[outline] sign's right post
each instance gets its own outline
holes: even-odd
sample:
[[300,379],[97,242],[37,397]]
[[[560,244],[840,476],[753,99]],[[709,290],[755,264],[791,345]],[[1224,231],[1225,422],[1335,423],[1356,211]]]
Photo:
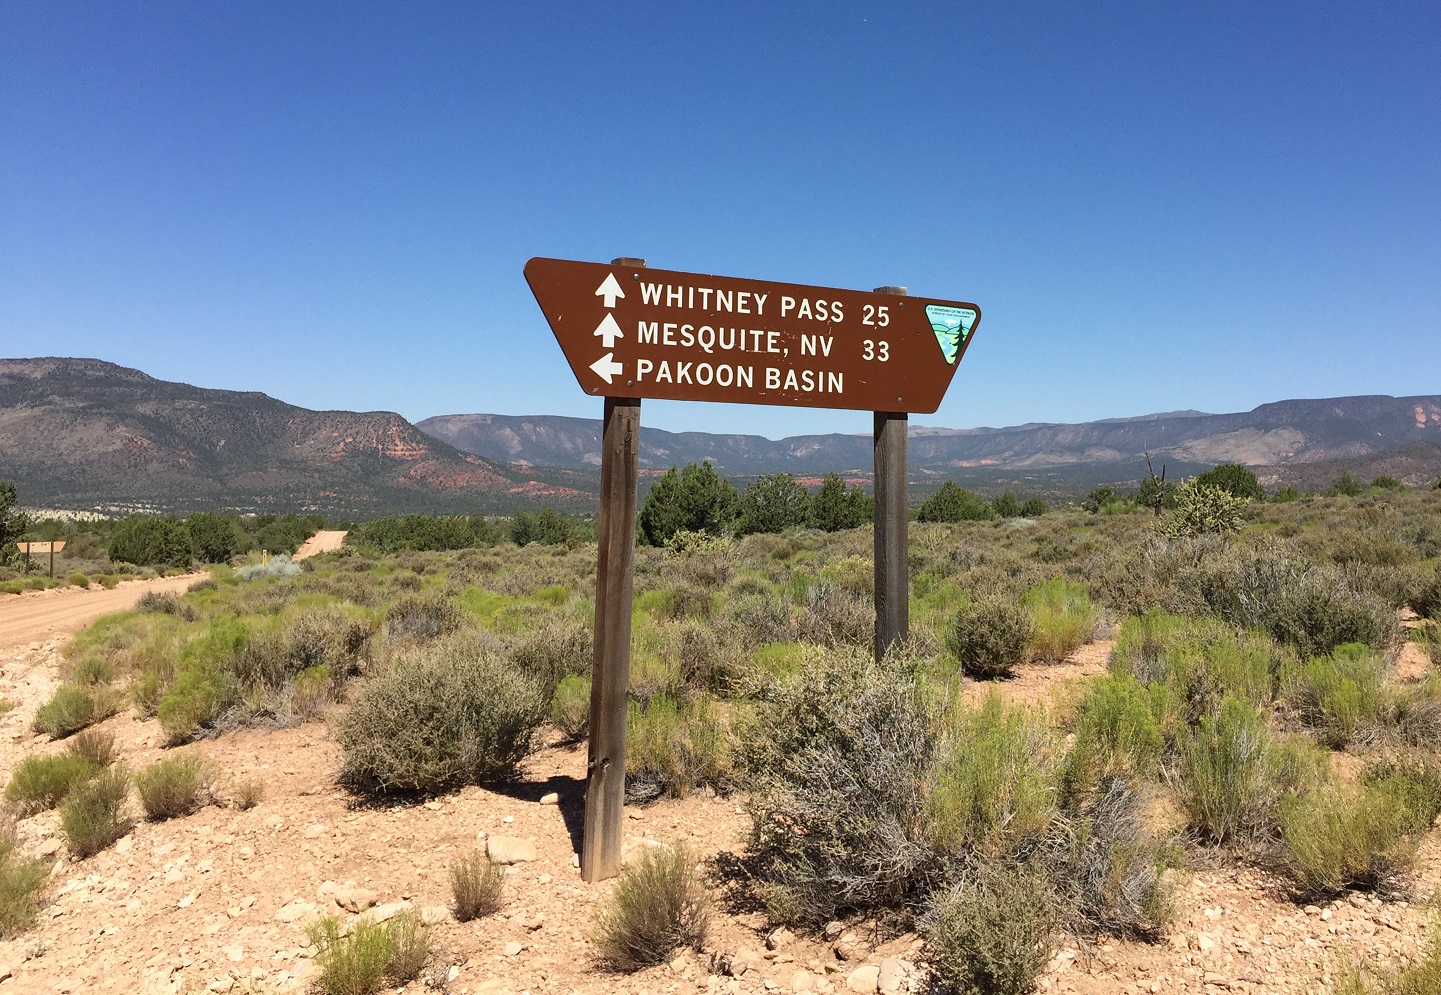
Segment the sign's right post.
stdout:
[[[908,413],[875,411],[874,416],[874,599],[876,615],[874,655],[878,662],[889,649],[908,635]],[[879,287],[874,292],[900,295],[908,294],[905,287]]]

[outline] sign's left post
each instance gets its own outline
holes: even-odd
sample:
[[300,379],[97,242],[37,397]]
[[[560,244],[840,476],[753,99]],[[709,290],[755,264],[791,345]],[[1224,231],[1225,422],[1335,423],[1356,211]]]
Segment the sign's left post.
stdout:
[[[604,401],[600,502],[598,520],[597,584],[587,779],[580,873],[587,883],[614,877],[620,870],[626,760],[626,735],[638,485],[638,461],[641,399],[606,397]],[[645,265],[639,260],[617,259],[613,265]]]

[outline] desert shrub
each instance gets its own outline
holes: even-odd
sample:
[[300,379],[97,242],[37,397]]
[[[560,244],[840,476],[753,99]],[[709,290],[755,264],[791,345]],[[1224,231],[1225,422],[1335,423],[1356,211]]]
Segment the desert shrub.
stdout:
[[388,639],[392,642],[408,639],[418,642],[429,641],[458,630],[464,624],[464,614],[455,602],[441,594],[424,595],[407,595],[394,602],[386,611],[384,629]]
[[588,730],[592,682],[588,676],[570,675],[561,679],[551,700],[550,715],[552,723],[568,741],[578,741],[586,737]]
[[1119,777],[1147,781],[1157,776],[1165,744],[1161,726],[1155,713],[1156,694],[1129,675],[1113,675],[1095,682],[1076,712],[1074,744],[1065,761],[1062,781],[1065,797],[1075,799],[1087,795],[1105,779]]
[[565,677],[586,674],[590,671],[594,646],[594,637],[591,628],[580,618],[564,612],[547,612],[534,627],[514,637],[511,643],[510,656],[515,665],[533,676],[547,688],[556,687]]
[[923,921],[928,947],[941,990],[956,995],[1018,995],[1034,990],[1037,978],[1050,957],[1052,935],[1060,925],[1058,897],[1046,873],[1025,864],[982,865],[949,889],[933,897]]
[[5,788],[5,801],[19,805],[22,811],[36,811],[55,807],[78,785],[94,777],[100,768],[78,754],[67,752],[58,754],[34,755],[22,759],[13,770]]
[[608,902],[598,910],[593,938],[600,965],[607,970],[628,972],[668,961],[678,946],[699,950],[706,938],[711,902],[692,856],[684,846],[648,846],[639,858],[623,867]]
[[386,975],[391,981],[402,985],[418,975],[429,953],[430,939],[430,927],[423,922],[418,912],[412,909],[401,912],[386,922],[385,927],[391,941],[392,951],[386,965]]
[[760,533],[775,533],[806,524],[811,512],[811,493],[789,473],[760,474],[749,483],[740,498],[735,526],[737,534]]
[[1026,649],[1035,631],[1034,619],[1026,606],[1011,598],[993,596],[975,600],[960,608],[946,634],[947,649],[955,656],[966,675],[982,679],[1008,676],[1025,657]]
[[652,546],[663,546],[677,531],[704,532],[718,537],[728,531],[735,518],[740,497],[729,480],[719,475],[712,464],[707,461],[700,464],[690,463],[680,470],[674,466],[651,487],[646,496],[637,521],[639,535],[642,541]]
[[201,727],[213,723],[232,699],[234,691],[234,679],[216,665],[202,662],[181,667],[173,685],[159,699],[156,715],[169,745],[177,745],[190,741]]
[[59,806],[60,826],[70,852],[78,859],[89,857],[108,847],[129,831],[130,821],[125,817],[124,808],[130,785],[129,773],[120,767],[111,767],[90,780],[75,786]]
[[1437,564],[1428,574],[1418,579],[1408,597],[1408,605],[1421,617],[1441,621],[1441,564]]
[[469,853],[452,863],[450,869],[451,886],[457,920],[463,922],[493,914],[501,908],[504,877],[501,867],[492,861],[483,853],[477,850]]
[[45,861],[24,859],[18,852],[13,825],[7,825],[0,832],[0,940],[9,939],[33,925],[49,872]]
[[261,579],[300,576],[302,569],[299,564],[292,562],[288,554],[282,553],[271,557],[266,563],[255,563],[240,567],[235,570],[235,577],[243,581]]
[[1007,708],[993,691],[979,708],[961,710],[953,719],[939,749],[933,790],[926,802],[927,836],[940,847],[952,851],[973,848],[994,855],[1014,853],[1027,841],[1040,837],[1048,827],[1056,806],[1053,750],[1044,729],[1020,707]]
[[1183,711],[1185,720],[1191,722],[1204,715],[1215,713],[1224,695],[1237,694],[1258,707],[1268,707],[1274,696],[1274,671],[1278,669],[1282,658],[1268,638],[1252,633],[1237,633],[1227,625],[1214,619],[1191,619],[1150,612],[1123,622],[1113,650],[1111,668],[1114,673],[1127,674],[1147,684],[1169,686]]
[[306,926],[307,937],[316,948],[315,961],[318,968],[318,981],[324,995],[372,995],[381,988],[395,950],[393,939],[385,924],[376,923],[366,916],[359,917],[347,933],[337,917],[328,916]]
[[1029,655],[1046,662],[1059,662],[1090,638],[1095,622],[1095,612],[1084,584],[1069,582],[1063,578],[1057,578],[1033,586],[1023,598],[1034,622],[1034,630],[1028,644]]
[[109,684],[113,678],[113,672],[109,664],[103,657],[87,655],[75,663],[71,677],[71,683],[83,686],[93,686],[99,684]]
[[680,700],[670,695],[660,695],[644,704],[631,701],[627,717],[626,794],[629,801],[646,801],[663,794],[682,798],[704,784],[720,790],[727,790],[736,779],[733,756],[734,750],[726,713],[719,703],[705,695]]
[[873,500],[865,495],[859,484],[847,490],[844,479],[838,474],[830,473],[825,476],[821,486],[812,497],[808,521],[811,526],[829,532],[860,527],[873,519]]
[[1173,892],[1164,872],[1179,861],[1175,846],[1159,839],[1146,828],[1145,797],[1130,778],[1122,775],[1104,776],[1064,818],[1055,820],[1041,846],[1042,860],[1059,894],[1070,925],[1106,934],[1154,939],[1170,922],[1174,914]]
[[60,686],[50,700],[37,711],[33,721],[35,731],[44,733],[55,739],[66,737],[108,717],[118,710],[120,697],[106,687],[90,687],[67,683]]
[[1350,887],[1380,888],[1393,886],[1414,860],[1416,844],[1412,828],[1417,817],[1399,780],[1388,779],[1352,792],[1335,786],[1282,800],[1277,813],[1284,849],[1284,867],[1296,888],[1306,895],[1332,893]]
[[68,746],[68,752],[85,760],[97,768],[109,766],[117,757],[114,733],[95,729],[88,729],[75,736]]
[[853,593],[837,585],[822,583],[806,589],[803,609],[797,620],[797,633],[801,639],[830,647],[857,646],[873,646],[875,634],[875,617],[873,600]]
[[1324,758],[1317,762],[1301,744],[1280,746],[1262,716],[1251,704],[1237,697],[1226,697],[1215,714],[1202,716],[1198,726],[1183,729],[1177,739],[1179,792],[1193,829],[1205,838],[1217,843],[1245,841],[1263,833],[1279,801],[1316,776],[1316,768],[1325,764]]
[[136,773],[135,782],[146,816],[154,822],[191,814],[211,802],[211,788],[214,778],[214,767],[206,758],[193,753],[168,756]]
[[856,652],[810,660],[795,679],[780,686],[755,728],[765,731],[750,742],[747,765],[752,775],[750,851],[755,855],[757,888],[773,919],[790,924],[824,924],[843,914],[897,907],[915,898],[932,867],[923,827],[923,787],[932,765],[933,741],[914,676],[889,657],[879,664]]
[[1362,727],[1376,722],[1381,703],[1383,675],[1387,666],[1379,653],[1361,644],[1346,644],[1338,647],[1329,655],[1288,664],[1281,670],[1281,698],[1300,721],[1316,731],[1327,744],[1335,748],[1343,748],[1353,740]]
[[534,732],[546,715],[548,695],[536,679],[519,671],[481,641],[459,634],[429,646],[414,647],[397,655],[388,670],[363,684],[337,728],[342,751],[341,784],[364,795],[412,791],[428,795],[510,776],[530,748]]
[[180,599],[172,592],[146,591],[136,602],[135,610],[146,613],[177,615],[180,611]]
[[68,584],[82,588],[89,588],[90,580],[86,574],[79,572],[75,572],[68,575],[66,579]]

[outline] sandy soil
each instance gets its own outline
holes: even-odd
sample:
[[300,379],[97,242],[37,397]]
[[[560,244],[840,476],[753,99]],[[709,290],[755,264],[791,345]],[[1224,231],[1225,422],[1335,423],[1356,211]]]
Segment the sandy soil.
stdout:
[[[186,819],[139,824],[115,847],[85,861],[71,861],[61,844],[54,812],[20,822],[22,849],[55,862],[50,902],[33,930],[0,946],[0,992],[258,992],[311,990],[315,971],[303,926],[323,913],[347,917],[375,902],[371,916],[413,906],[435,925],[432,963],[404,990],[473,993],[873,992],[881,965],[900,972],[902,990],[918,990],[923,953],[915,936],[881,939],[859,923],[837,938],[768,936],[762,915],[720,903],[706,950],[629,977],[595,970],[587,935],[610,884],[585,885],[576,866],[583,805],[584,748],[551,744],[526,761],[520,781],[493,790],[474,788],[423,805],[363,806],[335,786],[340,752],[323,721],[292,728],[239,731],[182,748],[212,757],[225,771],[215,804]],[[1064,944],[1040,982],[1043,992],[1118,995],[1143,992],[1250,992],[1292,995],[1325,991],[1339,954],[1392,961],[1414,954],[1425,933],[1424,916],[1412,906],[1355,895],[1304,908],[1288,900],[1280,883],[1255,870],[1222,867],[1195,871],[1181,882],[1176,924],[1156,945],[1116,941]],[[0,719],[0,775],[6,776],[23,755],[62,748],[30,733],[29,719],[57,682],[64,632],[42,621],[13,632],[0,654],[0,693],[18,705]],[[736,799],[699,795],[626,811],[625,846],[633,854],[654,842],[684,841],[703,859],[742,852],[748,822]],[[450,861],[498,835],[533,842],[536,858],[513,865],[502,912],[488,919],[458,924],[448,912]],[[1061,665],[1023,668],[1014,680],[996,684],[1005,697],[1039,702],[1104,669],[1110,646],[1091,643]],[[133,769],[164,755],[157,724],[122,713],[105,722]],[[1441,842],[1434,831],[1423,843],[1418,896],[1437,887]],[[236,782],[263,779],[266,797],[248,812],[229,806]],[[741,976],[711,971],[721,954]],[[53,626],[79,625],[75,614]]]
[[320,530],[301,545],[292,559],[299,560],[325,552],[333,551],[339,549],[346,534],[345,530]]

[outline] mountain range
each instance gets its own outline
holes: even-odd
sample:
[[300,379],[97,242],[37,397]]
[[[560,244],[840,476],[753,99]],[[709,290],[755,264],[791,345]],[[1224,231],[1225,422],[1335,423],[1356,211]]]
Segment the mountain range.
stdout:
[[[258,393],[216,390],[163,381],[98,359],[0,359],[0,479],[15,480],[26,506],[124,510],[318,510],[334,517],[363,517],[403,511],[497,513],[541,502],[571,510],[594,509],[600,457],[600,420],[553,416],[441,415],[413,424],[393,412],[311,411]],[[1083,423],[964,429],[912,427],[909,446],[912,484],[924,491],[952,478],[967,486],[1049,496],[1071,495],[1097,483],[1126,484],[1144,474],[1143,453],[1174,478],[1226,461],[1248,464],[1270,485],[1324,486],[1347,468],[1363,477],[1386,473],[1418,486],[1441,474],[1441,395],[1412,397],[1366,396],[1276,402],[1234,415],[1181,411]],[[756,474],[788,471],[807,481],[835,471],[854,481],[868,482],[872,462],[870,436],[830,434],[772,440],[754,435],[679,433],[642,427],[640,460],[648,476],[673,466],[708,459],[739,482]]]

